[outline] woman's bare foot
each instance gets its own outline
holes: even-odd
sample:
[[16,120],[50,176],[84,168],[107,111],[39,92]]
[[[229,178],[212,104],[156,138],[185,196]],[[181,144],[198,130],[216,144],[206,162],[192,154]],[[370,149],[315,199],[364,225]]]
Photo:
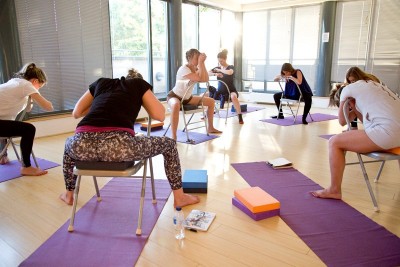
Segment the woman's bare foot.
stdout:
[[221,133],[223,132],[221,131],[220,131],[217,129],[213,128],[209,128],[208,131],[208,133],[218,133],[216,134]]
[[21,174],[25,176],[39,176],[47,174],[48,172],[47,170],[43,170],[39,168],[36,168],[31,166],[29,167],[21,167]]
[[310,192],[314,197],[321,198],[339,199],[339,201],[342,197],[341,193],[339,192],[331,192],[331,190],[329,189],[321,189],[323,190],[319,190]]
[[58,197],[62,200],[62,201],[69,205],[72,205],[73,203],[73,191],[67,191],[63,193]]
[[176,206],[182,207],[198,203],[200,201],[199,197],[187,194],[184,194],[178,197],[174,195],[174,207],[178,207]]
[[4,156],[0,158],[0,165],[4,165],[9,163],[10,161],[8,157],[6,156]]

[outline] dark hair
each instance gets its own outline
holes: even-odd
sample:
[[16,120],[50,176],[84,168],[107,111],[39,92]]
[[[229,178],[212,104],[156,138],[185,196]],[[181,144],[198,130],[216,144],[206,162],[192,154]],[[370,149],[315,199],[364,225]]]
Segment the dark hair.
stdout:
[[356,81],[360,80],[364,80],[366,81],[371,80],[380,83],[380,81],[377,77],[372,74],[367,73],[363,71],[359,68],[355,66],[356,67],[352,67],[349,69],[348,70],[346,74],[346,79],[347,83],[350,83],[349,77],[352,76]]
[[195,55],[199,55],[200,54],[199,50],[193,48],[189,50],[186,53],[186,60],[188,61],[194,57]]
[[143,77],[136,69],[132,68],[128,70],[128,75],[127,73],[126,79],[130,79],[137,78],[143,79]]
[[281,75],[284,75],[283,71],[289,71],[290,73],[294,73],[296,71],[290,63],[284,63],[281,68]]
[[227,59],[228,50],[227,49],[223,49],[222,51],[218,53],[217,58],[221,58],[225,60]]
[[344,87],[348,85],[349,84],[343,83],[338,83],[334,85],[330,92],[329,97],[329,106],[335,106],[339,107],[340,105],[340,96],[342,91]]
[[47,82],[47,78],[46,75],[42,69],[37,67],[34,63],[28,63],[24,65],[19,72],[15,73],[14,76],[16,78],[22,78],[28,80],[34,79],[38,79],[39,83],[45,84]]

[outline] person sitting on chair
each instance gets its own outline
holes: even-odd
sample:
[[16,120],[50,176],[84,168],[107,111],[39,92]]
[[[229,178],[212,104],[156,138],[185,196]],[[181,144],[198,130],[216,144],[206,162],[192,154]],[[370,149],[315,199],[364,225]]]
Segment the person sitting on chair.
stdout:
[[[311,192],[314,197],[325,198],[342,199],[341,187],[345,165],[345,152],[350,151],[358,153],[366,153],[394,148],[400,146],[399,131],[400,133],[400,100],[398,96],[385,86],[379,83],[372,81],[359,80],[342,88],[340,96],[339,115],[339,123],[343,126],[347,124],[343,108],[346,99],[350,99],[349,105],[348,118],[351,121],[357,118],[364,123],[364,130],[352,130],[344,132],[334,136],[329,139],[329,158],[331,178],[331,183],[328,188]],[[330,95],[335,98],[335,93]]]
[[[63,158],[63,169],[66,191],[60,195],[60,199],[69,205],[73,205],[73,194],[77,177],[73,172],[76,160],[89,161],[122,162],[136,161],[162,154],[164,158],[164,166],[166,175],[172,189],[174,197],[174,206],[185,206],[199,202],[199,197],[183,193],[181,168],[176,141],[168,137],[144,136],[135,136],[134,125],[142,105],[151,118],[163,122],[165,118],[165,108],[152,92],[152,86],[141,78],[122,79],[100,78],[90,85],[88,89],[78,101],[72,113],[75,118],[84,117],[78,124],[74,135],[66,140]],[[141,77],[137,75],[132,77]]]
[[204,53],[200,53],[197,49],[189,49],[186,53],[187,64],[180,67],[177,72],[176,79],[176,86],[168,93],[167,98],[168,105],[170,106],[171,112],[171,123],[172,139],[177,140],[177,131],[179,119],[179,113],[182,99],[187,91],[183,104],[196,105],[200,104],[201,99],[203,99],[203,105],[207,107],[208,133],[222,133],[222,132],[213,127],[213,119],[215,103],[215,100],[209,97],[192,95],[192,90],[197,82],[209,82],[209,77],[205,65],[205,61],[207,57]]
[[[1,101],[0,110],[0,137],[21,137],[20,145],[22,162],[21,175],[36,176],[47,174],[47,171],[36,167],[32,167],[30,159],[34,139],[36,130],[35,126],[29,123],[14,120],[18,114],[27,108],[29,97],[42,108],[47,111],[53,111],[52,103],[46,99],[39,93],[39,89],[47,82],[47,78],[43,70],[39,68],[33,63],[28,63],[6,83],[0,85],[0,97]],[[3,152],[0,158],[0,165],[8,164],[9,160],[5,147],[8,141],[4,139],[0,141],[0,152]]]
[[227,101],[229,96],[230,97],[237,113],[238,114],[239,124],[244,124],[241,112],[240,104],[238,99],[239,95],[236,88],[234,84],[234,66],[227,63],[227,55],[228,51],[225,49],[218,53],[217,57],[220,65],[212,69],[211,73],[216,76],[218,80],[224,81],[230,90],[230,96],[227,89],[224,83],[219,82],[217,91],[215,95],[214,99],[220,99],[221,103],[221,108],[223,108],[223,104],[226,99]]
[[[298,100],[300,96],[297,88],[296,83],[298,85],[301,91],[302,95],[302,99],[305,103],[304,108],[302,119],[302,123],[306,125],[309,123],[306,120],[312,105],[312,99],[313,93],[302,72],[300,69],[294,69],[290,63],[283,63],[281,70],[281,75],[278,75],[273,81],[279,81],[282,79],[286,80],[285,87],[284,97],[289,99]],[[283,119],[284,117],[282,110],[283,109],[279,110],[280,105],[280,101],[282,97],[283,92],[273,94],[274,100],[279,112],[279,116],[271,116],[274,118]]]

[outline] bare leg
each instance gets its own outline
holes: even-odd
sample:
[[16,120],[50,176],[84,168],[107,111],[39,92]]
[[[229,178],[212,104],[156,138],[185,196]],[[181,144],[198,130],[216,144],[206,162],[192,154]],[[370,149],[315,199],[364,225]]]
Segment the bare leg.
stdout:
[[0,165],[4,165],[9,163],[10,162],[9,158],[5,155],[1,157],[0,160]]
[[172,99],[169,99],[168,103],[170,107],[171,112],[170,116],[171,130],[172,133],[171,138],[175,140],[177,140],[177,131],[179,120],[180,103],[179,99],[175,98],[170,98]]
[[59,198],[67,204],[70,205],[74,204],[73,203],[74,198],[73,197],[74,191],[67,191],[69,190],[66,191],[59,196]]
[[204,97],[203,100],[203,104],[207,107],[207,111],[208,129],[208,133],[222,133],[222,131],[217,130],[219,129],[214,128],[213,122],[214,114],[215,100],[211,98],[207,97]]
[[236,111],[236,112],[238,115],[239,119],[239,123],[242,124],[244,123],[242,117],[241,109],[239,101],[235,92],[232,92],[231,95],[232,102]]
[[47,174],[49,172],[46,170],[42,170],[42,169],[30,166],[31,167],[21,167],[21,171],[20,171],[22,175],[27,176],[39,176]]
[[367,135],[364,130],[352,130],[337,135],[333,137],[329,140],[329,158],[331,177],[331,184],[328,188],[311,192],[313,196],[321,198],[326,198],[341,199],[342,197],[341,187],[345,165],[345,151],[349,151],[359,153],[365,153],[373,151],[383,150],[372,141]]
[[174,200],[174,207],[178,206],[182,207],[198,203],[201,200],[196,196],[195,196],[184,193],[182,188],[175,190],[173,190]]

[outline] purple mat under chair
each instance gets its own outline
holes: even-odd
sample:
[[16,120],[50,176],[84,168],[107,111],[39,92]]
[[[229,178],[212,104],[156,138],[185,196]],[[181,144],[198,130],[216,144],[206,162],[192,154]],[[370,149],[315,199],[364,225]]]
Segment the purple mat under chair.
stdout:
[[[287,116],[286,115],[284,119],[264,119],[260,121],[265,122],[282,126],[288,126],[302,124],[302,115],[298,115],[294,124],[293,123],[293,116]],[[311,113],[311,115],[313,119],[313,122],[310,117],[310,116],[307,117],[307,121],[308,123],[319,122],[324,121],[337,119],[338,117],[334,115],[318,113]]]
[[318,136],[324,139],[328,140],[332,137],[336,135],[337,134],[327,134],[323,135],[320,135]]
[[[20,174],[21,163],[16,160],[14,160],[9,162],[9,163],[4,165],[0,165],[0,182],[2,182],[17,178],[22,177],[21,172]],[[38,158],[36,158],[38,164],[41,169],[45,170],[59,166],[61,166],[57,163]],[[32,158],[31,157],[31,162],[32,166],[36,167],[36,166]]]
[[[254,107],[248,106],[246,112],[242,112],[242,114],[245,114],[261,110],[266,108],[260,107]],[[226,116],[226,108],[219,110],[219,116],[218,114],[214,114],[214,117],[221,118],[225,118]],[[231,111],[232,103],[231,103],[229,107],[228,116],[228,117],[232,117],[237,116],[237,113]]]
[[[219,137],[218,135],[208,134],[204,133],[200,133],[192,131],[189,131],[189,138],[193,140],[194,140],[194,145],[208,141]],[[186,143],[187,139],[186,133],[181,130],[177,129],[177,142],[189,144],[187,142]],[[152,131],[151,134],[153,136],[163,136],[164,133],[169,124],[165,125],[164,125],[163,129]],[[137,123],[134,125],[134,129],[136,133],[141,133],[146,135],[148,130],[144,131],[140,130],[140,125],[141,124]],[[171,131],[170,128],[166,134],[166,137],[171,137]],[[204,127],[204,132],[205,132],[205,128]]]
[[143,212],[142,229],[142,236],[136,236],[136,232],[141,186],[141,179],[113,178],[101,191],[102,201],[100,202],[94,197],[78,211],[75,218],[74,231],[71,233],[67,231],[69,220],[23,262],[19,266],[55,266],[59,267],[116,266],[134,266],[137,261],[158,218],[171,192],[170,186],[167,180],[155,180],[155,186],[157,201],[156,205],[151,203],[151,184],[149,179],[146,184],[146,194]]
[[321,189],[320,186],[294,168],[275,170],[264,162],[254,162],[250,163],[236,163],[231,166],[252,186],[258,186],[276,198],[281,203],[280,216],[285,222],[315,253],[327,266],[400,266],[400,238],[390,232],[341,200],[315,198],[308,192]]

